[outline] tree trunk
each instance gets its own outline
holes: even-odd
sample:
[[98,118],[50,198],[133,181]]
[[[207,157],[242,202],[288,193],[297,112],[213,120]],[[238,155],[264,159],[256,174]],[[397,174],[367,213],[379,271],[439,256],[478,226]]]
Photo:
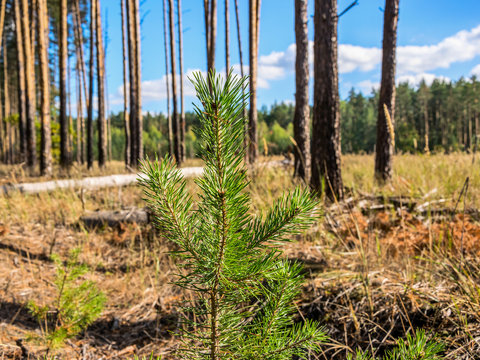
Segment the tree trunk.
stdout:
[[204,0],[205,21],[206,25],[207,51],[207,71],[209,72],[215,69],[215,53],[216,39],[217,17],[217,0]]
[[123,75],[124,109],[124,116],[125,138],[125,165],[130,167],[131,163],[130,157],[131,155],[131,148],[130,150],[131,143],[129,119],[128,106],[127,78],[127,60],[126,27],[126,17],[125,0],[121,0],[121,10],[122,32],[122,40],[123,62]]
[[136,88],[136,109],[137,113],[136,116],[137,126],[136,142],[137,152],[137,161],[143,158],[143,119],[141,101],[141,46],[140,23],[140,17],[139,0],[133,0],[133,5],[134,17],[133,17],[135,36],[135,65],[134,72],[135,70]]
[[20,5],[19,1],[14,1],[15,13],[16,44],[17,48],[17,65],[18,87],[18,102],[19,124],[18,130],[19,134],[19,143],[20,153],[17,160],[24,161],[27,152],[26,135],[26,104],[25,81],[25,67],[24,50],[22,30],[21,20]]
[[[396,44],[399,6],[399,0],[386,0],[385,4],[384,19],[383,53],[382,60],[382,76],[378,107],[377,130],[376,155],[375,158],[375,174],[377,181],[385,182],[390,180],[393,172],[392,165],[394,136],[393,132],[395,105],[395,81],[396,59]],[[391,120],[390,126],[384,110],[384,104],[387,107]]]
[[84,53],[83,35],[83,31],[81,27],[81,20],[80,11],[79,0],[74,1],[74,12],[73,16],[74,24],[74,28],[76,40],[76,45],[78,48],[77,61],[80,61],[80,64],[84,96],[86,104],[88,108],[88,102],[87,83],[85,66]]
[[48,28],[46,21],[48,18],[46,0],[37,0],[37,10],[38,42],[40,85],[41,90],[40,95],[41,111],[40,109],[41,131],[40,171],[41,175],[51,175],[52,171],[51,139],[50,110],[50,99],[48,53],[46,38],[48,34]]
[[[312,156],[312,164],[311,185],[320,195],[323,190],[331,201],[343,198],[343,186],[341,172],[340,112],[339,105],[338,74],[337,12],[337,0],[315,0],[315,8],[314,21],[315,25],[314,46],[314,95]],[[325,188],[321,189],[323,184]]]
[[98,161],[99,167],[103,167],[106,165],[107,149],[106,124],[105,115],[105,82],[104,75],[105,71],[104,66],[104,52],[102,32],[100,0],[96,0],[96,48],[97,54],[96,58],[97,64],[97,82],[98,116],[97,120],[98,132]]
[[310,179],[310,129],[309,122],[310,112],[308,96],[309,88],[309,74],[308,51],[308,14],[307,10],[308,4],[308,0],[295,0],[295,24],[296,46],[296,86],[295,103],[294,126],[295,154],[294,166],[295,170],[294,174],[304,180],[308,183]]
[[[6,145],[5,162],[9,164],[13,164],[13,152],[12,131],[9,117],[10,115],[10,106],[9,83],[9,79],[7,57],[7,51],[5,51],[6,47],[4,47],[3,57],[4,83],[4,106],[5,128],[5,137]],[[4,35],[4,44],[6,44],[5,33]]]
[[[244,76],[243,56],[242,52],[241,37],[240,24],[238,4],[238,0],[235,0],[235,10],[236,18],[237,36],[239,53],[240,67],[240,72],[242,79]],[[248,125],[247,110],[245,102],[243,103],[244,109],[243,107],[244,129],[244,147],[247,151],[248,147]],[[249,161],[248,160],[248,151],[245,152],[245,160]],[[242,95],[245,93],[242,87]]]
[[167,107],[167,119],[168,131],[169,151],[169,155],[173,157],[174,155],[174,139],[172,121],[170,110],[170,95],[169,72],[168,45],[167,35],[168,31],[167,30],[168,27],[167,22],[167,13],[166,0],[163,0],[163,9],[164,31],[164,36],[165,58],[165,62],[166,72],[165,79],[166,77]]
[[174,17],[174,7],[173,0],[169,0],[169,25],[170,45],[171,67],[171,75],[172,79],[171,83],[172,89],[173,110],[172,117],[172,124],[174,139],[174,154],[177,164],[180,164],[181,162],[180,126],[178,117],[177,102],[177,94],[176,71],[175,46]]
[[256,161],[258,156],[258,145],[257,124],[258,120],[257,105],[257,72],[259,28],[260,0],[249,0],[249,47],[250,79],[250,100],[249,123],[249,127],[248,131],[249,135],[248,162],[253,165]]
[[[6,124],[5,120],[7,116],[6,111],[4,115],[0,120],[0,138],[1,146],[0,151],[1,161],[6,162],[6,140],[7,142],[6,129],[4,132],[4,123]],[[0,47],[1,47],[3,36],[4,20],[5,16],[6,0],[1,0],[0,7]],[[4,51],[4,58],[6,53],[6,46],[5,42],[3,47]],[[6,78],[8,74],[4,73],[4,78]],[[5,101],[7,101],[4,93]]]
[[96,5],[96,1],[92,1],[90,11],[91,9],[90,18],[90,47],[89,70],[89,93],[87,105],[88,110],[87,121],[87,168],[90,169],[93,167],[93,107],[94,85],[94,63],[95,43],[95,39]]
[[26,134],[27,166],[33,169],[36,164],[36,135],[35,122],[36,102],[36,98],[34,74],[34,58],[32,50],[29,16],[28,4],[27,0],[22,0],[21,6],[22,8],[22,30],[25,64],[24,62],[25,70],[26,119]]
[[226,67],[226,73],[227,77],[230,70],[230,46],[229,40],[230,36],[229,21],[229,0],[225,0],[225,47]]
[[69,127],[67,115],[67,83],[66,85],[67,77],[67,56],[68,58],[67,39],[68,35],[67,28],[67,0],[61,0],[60,17],[60,40],[59,44],[60,48],[59,50],[60,60],[59,58],[60,66],[60,82],[59,86],[60,94],[60,164],[64,167],[68,167],[70,164],[70,155],[68,149],[68,143]]
[[83,114],[82,84],[82,79],[81,66],[79,62],[79,57],[77,57],[76,70],[77,97],[77,160],[80,164],[84,164],[85,160],[85,147],[84,136],[85,130]]
[[134,26],[134,22],[133,18],[135,17],[133,5],[133,0],[127,0],[126,3],[128,31],[128,47],[129,51],[128,58],[129,62],[130,96],[130,127],[131,147],[130,145],[131,153],[131,164],[134,168],[138,166],[138,144],[137,140],[138,136],[137,101],[137,88],[135,72],[136,53],[135,49],[136,43]]
[[183,74],[184,70],[183,65],[183,46],[182,21],[181,4],[181,0],[177,0],[178,29],[179,43],[179,56],[180,78],[180,102],[181,106],[180,127],[180,147],[181,155],[180,153],[181,162],[184,162],[186,158],[185,139],[186,125],[184,103],[184,93]]
[[[3,38],[4,24],[5,15],[6,5],[6,0],[1,0],[0,7],[0,48],[2,44],[2,40],[4,40],[4,36]],[[6,42],[4,41],[4,50],[6,47]]]

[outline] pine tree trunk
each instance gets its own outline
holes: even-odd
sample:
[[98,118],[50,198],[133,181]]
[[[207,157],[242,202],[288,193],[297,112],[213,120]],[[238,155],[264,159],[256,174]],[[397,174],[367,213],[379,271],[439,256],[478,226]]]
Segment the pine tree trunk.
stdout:
[[210,55],[210,27],[211,29],[210,23],[211,25],[210,16],[210,4],[211,0],[204,0],[204,13],[205,29],[206,43],[207,73],[210,71],[209,55]]
[[127,77],[127,54],[126,31],[126,17],[125,0],[121,0],[121,10],[122,32],[122,40],[123,62],[123,75],[124,109],[124,116],[125,138],[125,162],[126,166],[130,166],[131,162],[130,159],[131,153],[130,144],[131,146],[130,129],[128,107]]
[[179,56],[180,78],[180,102],[181,106],[180,127],[180,144],[181,158],[181,162],[184,162],[186,158],[185,140],[186,126],[185,114],[184,103],[184,84],[183,75],[184,71],[183,64],[183,48],[182,19],[182,15],[181,0],[177,0],[178,31],[179,41]]
[[25,67],[24,50],[22,30],[21,20],[20,5],[19,1],[14,1],[15,19],[16,38],[17,54],[17,65],[18,87],[18,102],[19,124],[18,129],[19,135],[18,137],[20,142],[19,147],[20,153],[16,160],[24,161],[27,152],[26,133],[26,104],[25,81]]
[[97,87],[98,111],[98,117],[97,121],[98,129],[98,161],[99,167],[103,167],[106,165],[107,149],[106,123],[105,116],[105,82],[104,75],[105,71],[104,66],[104,52],[102,32],[101,15],[100,0],[96,0],[96,48],[97,54],[96,58],[97,64]]
[[134,17],[133,0],[127,0],[126,2],[128,31],[128,47],[129,51],[128,55],[129,65],[129,71],[130,89],[129,93],[130,103],[130,127],[131,147],[130,145],[131,153],[131,163],[132,167],[138,167],[138,155],[137,140],[138,136],[137,101],[136,79],[135,72],[136,53],[135,49],[136,43],[134,25]]
[[[389,128],[394,126],[395,100],[395,81],[396,59],[396,48],[397,30],[399,6],[399,0],[386,0],[385,4],[382,67],[382,76],[378,107],[377,130],[376,155],[375,158],[375,176],[377,181],[384,182],[391,180],[393,170],[392,168],[393,148],[394,137]],[[387,122],[387,118],[384,109],[384,104],[387,108],[392,122],[391,126]]]
[[338,74],[337,11],[337,0],[315,0],[315,8],[314,21],[315,25],[314,46],[314,95],[312,156],[311,186],[320,194],[324,190],[328,198],[332,200],[343,198],[343,186],[341,172],[340,114],[339,101]]
[[172,121],[170,109],[170,91],[169,74],[170,76],[169,69],[169,60],[168,41],[167,36],[168,38],[168,32],[167,7],[166,0],[163,0],[163,10],[164,32],[164,39],[165,61],[166,74],[165,77],[166,81],[167,103],[167,118],[168,132],[169,150],[169,154],[172,158],[174,155],[174,139]]
[[213,69],[215,69],[215,55],[216,39],[217,17],[217,0],[204,0],[205,21],[206,27],[207,51],[207,71],[209,72]]
[[260,0],[249,0],[249,52],[250,74],[250,100],[249,123],[249,127],[248,131],[249,135],[248,162],[253,165],[257,160],[258,156],[258,144],[257,125],[258,121],[257,104],[257,71],[259,27]]
[[37,0],[37,16],[38,36],[39,68],[40,80],[40,101],[41,105],[40,109],[41,131],[40,170],[41,175],[51,175],[52,171],[51,136],[50,111],[50,98],[48,52],[46,37],[48,34],[48,27],[46,23],[47,18],[47,7],[46,0]]
[[230,70],[230,45],[229,40],[230,36],[229,21],[229,0],[225,0],[225,47],[226,67],[226,73],[227,77]]
[[84,55],[83,32],[81,26],[81,20],[80,11],[79,0],[75,0],[74,5],[74,9],[73,20],[76,41],[76,45],[78,50],[77,59],[80,63],[82,82],[83,87],[82,87],[84,94],[84,98],[86,102],[88,108],[88,101],[87,84],[85,64]]
[[308,96],[309,88],[309,74],[308,51],[308,14],[307,10],[308,4],[308,0],[295,0],[295,24],[296,46],[296,86],[295,103],[294,126],[295,154],[294,166],[295,170],[294,174],[304,180],[308,183],[310,179],[310,129],[309,122],[310,112]]
[[67,39],[68,35],[67,30],[67,0],[61,0],[60,17],[60,30],[59,53],[60,57],[59,61],[60,75],[60,83],[59,85],[60,97],[60,164],[64,167],[68,167],[70,164],[70,155],[68,149],[68,145],[69,127],[67,115],[67,70],[67,56],[68,58]]
[[89,70],[89,93],[87,105],[88,110],[87,121],[87,168],[90,169],[93,167],[93,108],[94,86],[94,65],[95,43],[96,1],[92,1],[90,11],[91,9],[90,18],[90,47]]
[[22,31],[24,51],[25,80],[26,110],[26,138],[27,162],[27,166],[33,169],[36,164],[36,135],[35,122],[36,102],[36,98],[34,74],[34,61],[32,51],[28,4],[27,0],[22,0]]
[[[13,164],[13,153],[12,132],[11,125],[9,120],[10,112],[10,103],[9,80],[8,65],[7,58],[8,60],[7,51],[3,51],[3,59],[4,81],[4,105],[5,127],[5,145],[6,149],[5,158],[5,162],[8,164]],[[5,33],[4,36],[4,44],[6,44]],[[6,47],[3,48],[6,49]]]
[[[7,149],[6,142],[7,138],[6,133],[6,129],[4,132],[4,124],[6,124],[5,120],[7,116],[5,112],[0,120],[0,141],[1,145],[0,152],[1,161],[6,162],[6,147]],[[3,36],[4,21],[5,15],[6,0],[1,0],[0,7],[0,47],[1,47]],[[6,46],[3,46],[4,54],[6,53]],[[8,76],[4,72],[4,77]],[[6,97],[4,93],[5,101],[6,103]]]
[[[240,24],[238,4],[238,0],[235,0],[235,10],[236,18],[237,36],[239,53],[240,67],[240,72],[242,79],[244,76],[243,55],[242,51],[241,38]],[[244,101],[243,115],[244,121],[244,149],[248,149],[248,126],[247,109]],[[245,151],[245,160],[248,161],[248,151]],[[243,95],[243,88],[242,93]]]
[[168,0],[169,6],[169,27],[170,43],[171,69],[171,73],[172,99],[173,107],[172,120],[172,124],[174,139],[174,155],[177,162],[179,165],[181,163],[180,138],[180,126],[178,117],[177,100],[176,68],[175,49],[174,15],[173,0]]
[[136,116],[137,126],[136,124],[137,132],[136,142],[137,152],[137,161],[143,159],[143,117],[142,113],[141,90],[141,46],[140,23],[140,17],[139,0],[133,0],[134,17],[133,19],[134,23],[135,39],[135,65],[136,95],[136,109],[137,113]]
[[82,77],[81,66],[77,59],[79,59],[77,56],[76,72],[77,94],[77,161],[81,164],[85,164],[85,144],[84,140],[85,128],[83,113],[82,83]]

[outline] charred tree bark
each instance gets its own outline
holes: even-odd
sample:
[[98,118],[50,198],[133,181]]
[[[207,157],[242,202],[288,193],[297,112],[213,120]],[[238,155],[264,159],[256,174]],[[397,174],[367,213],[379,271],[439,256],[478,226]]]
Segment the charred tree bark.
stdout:
[[96,48],[97,54],[96,58],[97,64],[97,84],[98,88],[97,92],[98,104],[98,116],[97,120],[98,132],[98,161],[99,167],[103,167],[106,165],[107,151],[106,121],[105,118],[105,82],[104,75],[105,71],[104,64],[104,52],[102,32],[101,15],[100,0],[96,0]]
[[167,13],[166,0],[163,0],[163,9],[164,31],[164,37],[165,59],[166,74],[165,77],[166,81],[167,99],[167,120],[168,130],[169,152],[170,156],[174,157],[174,137],[173,133],[172,120],[170,110],[170,95],[169,72],[169,68],[168,47],[167,32],[168,34],[167,27],[168,29],[167,20]]
[[95,40],[96,5],[96,1],[92,1],[90,11],[90,38],[89,73],[89,93],[87,105],[88,110],[87,121],[87,168],[90,169],[93,167],[93,107],[94,85],[94,74]]
[[130,147],[131,145],[130,128],[129,121],[130,123],[128,108],[128,103],[127,80],[127,54],[126,31],[126,17],[125,0],[121,0],[121,10],[122,32],[122,40],[123,62],[123,75],[124,109],[124,116],[125,138],[125,165],[130,167],[131,161],[131,151]]
[[19,128],[18,126],[20,148],[19,160],[24,161],[27,152],[26,135],[26,104],[25,81],[25,67],[24,50],[22,30],[20,7],[19,1],[14,1],[15,19],[16,38],[17,54],[18,97]]
[[29,15],[28,0],[22,0],[21,4],[22,12],[22,30],[25,64],[25,95],[26,100],[25,104],[26,108],[26,133],[27,166],[33,169],[36,164],[36,134],[35,123],[36,99],[34,73],[34,62],[32,50]]
[[181,3],[181,0],[177,0],[178,31],[179,41],[179,57],[180,79],[180,99],[181,113],[179,121],[180,123],[180,140],[181,162],[184,162],[186,158],[185,137],[186,127],[185,113],[184,104],[184,92],[183,75],[184,71],[183,64],[183,39]]
[[[10,112],[10,100],[9,81],[7,55],[7,51],[4,50],[3,54],[4,58],[3,57],[4,83],[4,105],[5,127],[5,140],[6,144],[5,162],[9,164],[13,164],[13,149],[12,132],[11,125],[9,120]],[[4,44],[6,43],[6,39],[4,37]],[[6,47],[3,48],[6,49]]]
[[51,136],[50,111],[50,97],[48,57],[48,51],[46,38],[48,34],[48,28],[46,21],[48,18],[46,0],[37,0],[37,10],[38,42],[38,46],[40,74],[40,102],[41,106],[40,110],[41,130],[40,171],[41,175],[51,175],[52,171]]
[[323,190],[331,201],[343,198],[343,186],[341,172],[340,115],[338,81],[338,62],[337,23],[337,0],[315,0],[315,8],[314,21],[315,25],[314,46],[314,100],[313,119],[312,164],[311,185],[320,195]]
[[[382,67],[382,75],[378,107],[377,130],[377,134],[375,164],[375,176],[378,182],[385,182],[390,180],[392,176],[392,165],[394,134],[393,135],[395,103],[395,81],[396,59],[396,48],[397,30],[399,7],[399,0],[386,0],[385,4]],[[387,108],[391,119],[391,124],[386,123],[388,122],[384,109],[384,104]]]
[[180,129],[178,116],[177,101],[176,69],[175,48],[174,16],[173,0],[168,0],[169,4],[169,26],[170,44],[171,68],[171,72],[172,100],[173,107],[172,118],[172,125],[174,140],[174,155],[177,163],[180,164],[181,162],[180,137]]
[[260,0],[249,0],[249,46],[250,80],[250,101],[249,122],[248,135],[249,133],[248,160],[249,164],[254,164],[258,157],[258,144],[257,125],[258,121],[257,104],[257,70],[259,26]]
[[62,167],[68,167],[70,164],[70,154],[68,148],[68,143],[69,127],[67,115],[67,83],[66,85],[67,77],[67,56],[68,58],[67,39],[68,35],[67,28],[67,0],[61,0],[60,17],[60,47],[59,51],[60,59],[59,58],[60,66],[60,81],[59,85],[60,101],[60,163]]
[[295,62],[296,78],[295,111],[294,118],[294,135],[295,145],[294,174],[307,182],[310,180],[310,127],[309,125],[310,111],[308,95],[309,87],[308,39],[308,16],[307,12],[308,0],[295,0],[295,24],[296,46],[296,64]]

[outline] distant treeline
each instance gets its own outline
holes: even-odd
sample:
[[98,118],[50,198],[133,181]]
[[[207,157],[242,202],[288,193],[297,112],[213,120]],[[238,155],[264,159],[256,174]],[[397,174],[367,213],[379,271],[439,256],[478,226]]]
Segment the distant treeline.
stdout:
[[[417,88],[405,82],[397,85],[395,112],[396,152],[417,152],[434,151],[438,152],[461,151],[470,151],[476,144],[476,134],[480,135],[479,113],[480,81],[473,77],[467,80],[462,78],[454,83],[435,79],[429,87],[424,81]],[[373,153],[376,140],[376,127],[378,103],[378,92],[374,90],[368,97],[352,88],[346,100],[341,100],[341,136],[343,153]],[[285,154],[292,151],[294,104],[276,103],[269,108],[263,106],[258,113],[259,149],[261,154]],[[144,117],[144,152],[151,157],[157,154],[161,156],[168,153],[168,130],[166,117],[162,114],[154,115],[147,113]],[[124,148],[123,112],[111,116],[112,136],[112,157],[117,160],[123,160]],[[187,157],[195,157],[196,138],[191,125],[197,125],[197,120],[192,112],[186,112],[187,131],[185,136]]]

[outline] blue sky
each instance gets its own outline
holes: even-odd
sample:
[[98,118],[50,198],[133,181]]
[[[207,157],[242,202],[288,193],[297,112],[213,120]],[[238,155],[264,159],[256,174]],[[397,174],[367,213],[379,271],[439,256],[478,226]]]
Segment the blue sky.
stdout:
[[[462,76],[469,77],[480,73],[480,1],[476,0],[400,0],[400,11],[398,29],[397,80],[416,84],[423,78],[428,82],[437,77],[455,81]],[[339,45],[340,95],[344,99],[352,86],[367,94],[380,82],[381,50],[384,0],[359,0],[359,4],[339,19]],[[276,101],[294,101],[294,70],[295,50],[293,0],[262,0],[260,24],[258,104],[269,106]],[[163,0],[140,0],[141,6],[142,103],[144,111],[156,113],[166,111],[165,62],[163,31]],[[106,63],[110,110],[115,112],[123,109],[122,83],[122,54],[120,8],[119,1],[103,1],[102,8],[103,22],[109,34]],[[206,71],[205,38],[203,15],[203,0],[183,0],[184,69],[187,73],[196,70]],[[216,57],[216,67],[218,71],[225,71],[224,9],[222,0],[218,0],[218,29]],[[244,64],[248,64],[248,0],[239,0],[242,44]],[[230,0],[230,13],[231,65],[239,64],[237,37],[234,9],[234,0]],[[313,41],[313,26],[314,0],[309,0],[309,38]],[[193,90],[185,78],[187,110],[192,108]],[[338,0],[339,11],[350,4],[352,0]]]

